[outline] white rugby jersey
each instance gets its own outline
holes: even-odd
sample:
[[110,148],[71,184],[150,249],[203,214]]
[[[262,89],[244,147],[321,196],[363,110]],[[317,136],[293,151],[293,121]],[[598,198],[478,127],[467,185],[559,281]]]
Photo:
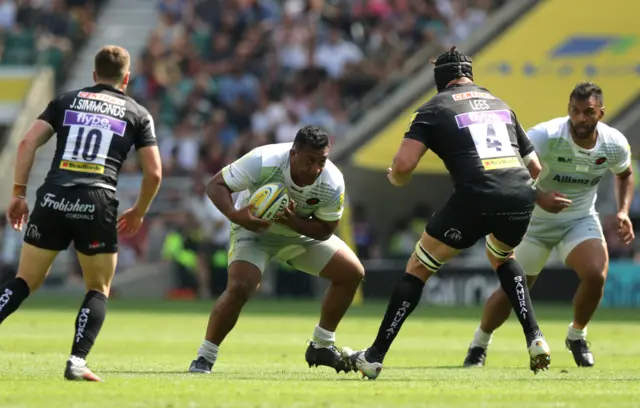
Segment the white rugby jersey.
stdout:
[[[342,173],[329,159],[320,175],[312,185],[300,187],[292,181],[289,154],[294,143],[268,144],[257,148],[222,169],[222,174],[226,184],[232,191],[240,193],[236,201],[237,208],[247,205],[253,192],[265,184],[275,182],[284,183],[288,188],[289,197],[295,202],[295,212],[304,218],[313,215],[323,221],[335,221],[340,220],[343,210],[345,185]],[[290,236],[299,236],[301,235],[274,222],[269,228],[267,232]]]
[[615,174],[621,173],[631,165],[631,157],[630,148],[627,140],[621,132],[601,122],[597,126],[598,135],[595,147],[591,149],[585,149],[577,145],[571,138],[570,133],[569,117],[565,116],[541,123],[533,127],[527,133],[541,161],[542,170],[535,184],[543,191],[555,191],[565,194],[572,200],[572,204],[556,215],[543,210],[537,206],[534,211],[534,217],[553,218],[576,218],[595,213],[595,204],[597,197],[597,190],[600,181],[608,168]]

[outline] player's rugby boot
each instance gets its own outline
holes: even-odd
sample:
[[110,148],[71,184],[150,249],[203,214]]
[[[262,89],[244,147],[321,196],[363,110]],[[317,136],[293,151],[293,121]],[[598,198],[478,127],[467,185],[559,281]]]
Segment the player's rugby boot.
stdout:
[[565,341],[566,346],[571,352],[578,367],[592,367],[594,364],[594,358],[589,348],[588,342],[584,339],[575,340],[571,340],[567,338]]
[[315,366],[326,366],[334,368],[338,374],[342,371],[346,373],[352,370],[349,358],[343,358],[343,355],[339,349],[333,345],[328,347],[324,347],[316,348],[316,342],[311,341],[306,351],[305,356],[306,361],[310,367]]
[[100,382],[104,381],[96,375],[87,367],[85,362],[81,359],[72,357],[67,361],[66,366],[64,373],[64,378],[68,380],[77,381],[84,381]]
[[462,366],[467,367],[484,367],[487,355],[487,349],[480,347],[471,347],[471,345],[468,349],[467,355]]
[[364,350],[358,351],[352,354],[350,358],[352,363],[356,370],[360,372],[363,376],[369,379],[374,380],[378,377],[382,370],[383,366],[381,361],[370,355],[367,355],[370,349],[366,349]]
[[541,370],[548,370],[551,360],[550,349],[547,343],[544,338],[540,337],[533,340],[528,350],[530,355],[530,369],[535,373]]
[[207,361],[204,357],[200,356],[195,360],[192,361],[189,370],[190,373],[211,374],[211,369],[212,371],[213,364]]

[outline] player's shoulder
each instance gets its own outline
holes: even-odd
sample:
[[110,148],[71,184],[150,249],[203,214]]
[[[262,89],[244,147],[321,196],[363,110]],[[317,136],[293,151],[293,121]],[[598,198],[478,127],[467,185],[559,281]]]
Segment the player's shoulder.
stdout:
[[294,143],[277,143],[275,144],[269,144],[256,147],[249,153],[253,156],[261,159],[263,167],[280,166],[285,162],[292,147]]
[[562,138],[568,130],[568,116],[555,118],[544,122],[539,123],[532,127],[529,131],[532,132],[536,132],[551,139]]
[[624,134],[618,130],[600,121],[597,126],[598,135],[601,137],[603,142],[609,145],[614,145],[625,148],[628,146],[628,141]]

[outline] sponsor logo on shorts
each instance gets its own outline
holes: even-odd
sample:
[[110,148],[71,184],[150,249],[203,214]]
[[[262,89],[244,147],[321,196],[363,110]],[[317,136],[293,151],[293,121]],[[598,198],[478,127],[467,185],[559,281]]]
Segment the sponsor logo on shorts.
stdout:
[[313,197],[315,198],[310,198],[306,200],[306,204],[309,205],[317,205],[320,201],[320,199]]
[[89,250],[90,249],[98,249],[103,248],[107,245],[104,242],[94,241],[88,245]]
[[463,113],[455,116],[456,121],[459,128],[465,128],[471,125],[478,124],[484,124],[499,123],[512,124],[511,112],[508,110],[494,110],[490,111],[480,111]]
[[64,170],[80,172],[88,173],[103,174],[104,172],[104,167],[103,165],[87,163],[77,162],[65,160],[61,160],[59,167]]
[[445,232],[444,236],[448,239],[456,242],[462,240],[462,235],[461,231],[458,230],[453,228],[451,228]]
[[95,204],[88,204],[82,203],[79,198],[74,202],[67,200],[63,197],[57,198],[55,194],[51,193],[46,193],[40,203],[41,207],[46,208],[50,208],[65,213],[66,218],[72,219],[93,220],[95,211]]
[[520,162],[517,157],[510,157],[496,158],[486,159],[482,159],[482,163],[485,170],[489,170],[509,168],[515,168],[521,166]]
[[81,126],[91,128],[101,129],[110,131],[114,134],[121,136],[123,136],[125,132],[127,124],[125,121],[101,114],[95,114],[70,110],[66,110],[63,123],[64,126]]
[[27,228],[26,234],[26,237],[30,238],[36,241],[39,241],[41,237],[41,233],[39,231],[37,226],[33,224],[29,224]]

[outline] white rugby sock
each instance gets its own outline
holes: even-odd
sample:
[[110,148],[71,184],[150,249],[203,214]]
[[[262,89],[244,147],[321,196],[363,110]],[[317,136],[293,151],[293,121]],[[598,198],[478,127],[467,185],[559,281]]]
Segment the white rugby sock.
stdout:
[[198,351],[198,357],[204,357],[210,364],[215,364],[218,355],[218,351],[219,347],[211,342],[204,340]]
[[581,330],[573,327],[573,321],[568,327],[567,334],[567,338],[570,340],[575,340],[586,339],[587,333],[587,327]]
[[492,339],[492,333],[486,333],[481,330],[480,325],[476,330],[474,336],[474,338],[471,344],[471,347],[480,347],[486,349],[487,349]]
[[314,330],[312,340],[316,343],[315,347],[318,348],[329,347],[335,343],[335,332],[331,332],[322,328],[318,324]]

